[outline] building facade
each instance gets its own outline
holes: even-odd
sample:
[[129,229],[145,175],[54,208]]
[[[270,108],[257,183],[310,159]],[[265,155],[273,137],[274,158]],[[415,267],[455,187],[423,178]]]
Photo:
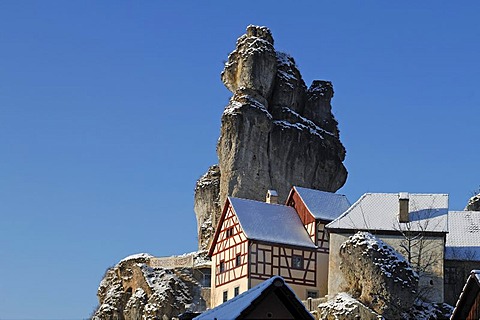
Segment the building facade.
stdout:
[[448,206],[448,195],[444,194],[373,193],[366,193],[344,213],[326,226],[330,233],[329,277],[328,284],[328,294],[333,296],[337,293],[344,291],[345,284],[340,267],[341,262],[339,252],[342,244],[352,235],[358,231],[368,231],[394,248],[408,260],[419,274],[419,296],[426,300],[434,302],[444,302],[444,255],[446,235],[448,230],[447,222]]
[[[229,197],[225,205],[209,250],[212,261],[211,306],[215,307],[273,276],[281,276],[300,299],[315,298],[325,295],[327,291],[328,261],[328,236],[324,227],[330,217],[339,215],[350,206],[345,196],[303,188],[293,187],[285,205],[275,204],[276,193],[271,190],[267,196],[267,202],[263,202]],[[321,213],[321,208],[330,214]],[[339,201],[332,201],[338,197]]]

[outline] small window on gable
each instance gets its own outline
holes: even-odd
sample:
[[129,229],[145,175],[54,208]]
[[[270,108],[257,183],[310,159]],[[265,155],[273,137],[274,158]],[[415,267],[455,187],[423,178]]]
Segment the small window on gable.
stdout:
[[239,287],[235,287],[234,290],[234,297],[238,296],[239,294]]
[[236,257],[235,262],[235,266],[237,267],[241,265],[241,254],[237,254]]
[[225,262],[223,261],[221,261],[219,267],[219,272],[222,273],[225,271]]
[[226,238],[228,238],[233,236],[233,232],[234,228],[232,227],[228,227],[230,228],[226,229]]
[[228,299],[228,291],[224,291],[223,294],[223,302],[226,302]]
[[291,260],[292,262],[292,268],[297,269],[303,269],[303,257],[299,255],[293,255]]

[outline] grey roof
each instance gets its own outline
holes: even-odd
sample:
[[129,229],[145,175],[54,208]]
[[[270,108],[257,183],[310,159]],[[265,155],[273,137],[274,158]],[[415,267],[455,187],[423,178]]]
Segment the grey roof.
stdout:
[[[298,299],[293,292],[280,276],[275,276],[237,296],[218,306],[213,309],[209,310],[194,318],[194,320],[218,319],[225,320],[233,320],[238,318],[242,313],[246,309],[254,306],[255,302],[269,287],[274,286],[278,288],[281,287],[290,292],[289,297],[289,301],[299,308],[302,308],[301,312],[304,317],[310,315],[303,305]],[[298,300],[296,302],[292,299]],[[312,317],[309,319],[313,319],[313,315]]]
[[237,216],[241,226],[247,237],[246,238],[263,241],[312,248],[317,248],[309,236],[296,211],[291,207],[283,205],[273,204],[251,200],[229,197],[229,200]]
[[319,219],[331,221],[335,219],[348,209],[351,205],[345,195],[311,189],[300,187],[294,186],[294,188],[297,192],[309,210],[315,218],[315,219]]
[[408,227],[412,231],[441,232],[447,232],[448,194],[408,194],[409,200],[409,225],[398,222],[399,204],[400,193],[366,193],[344,213],[339,217],[327,225],[327,228],[336,229],[363,230],[376,230],[393,231],[401,229],[404,230]]
[[449,232],[446,238],[445,258],[452,260],[463,260],[480,261],[480,211],[450,211],[448,214],[448,226]]

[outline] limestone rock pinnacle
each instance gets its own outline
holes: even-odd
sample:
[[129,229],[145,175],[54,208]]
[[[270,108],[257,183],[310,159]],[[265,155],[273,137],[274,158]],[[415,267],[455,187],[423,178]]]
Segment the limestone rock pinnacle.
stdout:
[[[223,113],[220,137],[217,146],[219,162],[215,178],[218,183],[218,196],[210,185],[205,185],[203,176],[198,182],[195,191],[195,209],[200,233],[209,227],[216,227],[214,223],[207,227],[208,221],[213,222],[219,215],[227,196],[232,196],[263,201],[268,189],[277,189],[279,196],[279,203],[284,202],[292,185],[334,192],[344,185],[347,177],[347,171],[343,164],[346,152],[339,138],[338,124],[331,111],[331,100],[333,96],[333,87],[330,81],[315,80],[308,89],[293,58],[287,54],[275,50],[273,36],[268,28],[249,25],[246,33],[237,40],[235,49],[230,54],[221,75],[222,82],[233,94]],[[199,234],[199,247],[204,248],[208,245],[209,237]],[[217,202],[216,206],[208,204],[213,198]]]

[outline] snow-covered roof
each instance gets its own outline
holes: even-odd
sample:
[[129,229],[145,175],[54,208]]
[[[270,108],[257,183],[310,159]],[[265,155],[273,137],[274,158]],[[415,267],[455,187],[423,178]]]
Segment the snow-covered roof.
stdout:
[[330,221],[335,219],[348,209],[351,205],[345,195],[311,189],[300,187],[294,186],[294,188],[305,204],[314,217],[317,219],[327,220]]
[[[298,299],[294,301],[295,294],[293,292],[280,276],[275,276],[229,300],[213,309],[209,310],[194,318],[194,320],[209,320],[214,319],[231,320],[237,319],[242,313],[246,309],[254,305],[256,301],[269,287],[274,286],[278,288],[282,287],[290,292],[288,302],[295,303],[297,307],[302,307],[303,305]],[[305,309],[303,315],[308,315],[308,311],[303,307]]]
[[480,293],[480,270],[472,270],[467,280],[457,301],[455,307],[453,311],[450,319],[454,320],[461,319],[466,319],[470,312],[473,304],[474,304]]
[[446,238],[445,258],[452,260],[465,260],[480,261],[480,211],[450,211],[448,214],[448,226],[449,232]]
[[433,232],[448,232],[447,218],[448,208],[448,194],[409,194],[409,223],[400,223],[398,218],[399,210],[399,193],[366,193],[346,211],[336,219],[327,225],[327,228],[334,229],[363,230],[375,230],[390,231],[403,230]]
[[291,207],[283,205],[273,204],[251,200],[229,197],[230,202],[242,228],[245,233],[247,238],[256,240],[312,248],[316,248],[295,210]]

